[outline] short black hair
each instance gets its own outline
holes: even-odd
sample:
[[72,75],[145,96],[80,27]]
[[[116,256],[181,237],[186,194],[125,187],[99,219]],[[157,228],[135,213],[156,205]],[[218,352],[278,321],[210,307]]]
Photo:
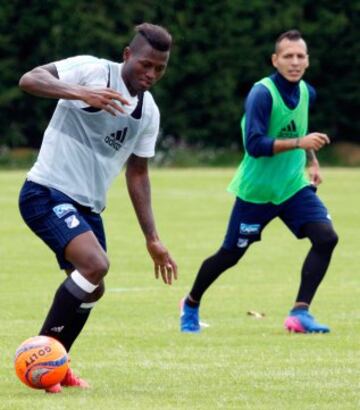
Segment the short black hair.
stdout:
[[279,44],[283,39],[287,39],[291,41],[303,40],[305,43],[305,41],[302,36],[301,32],[295,29],[294,29],[287,31],[279,35],[275,43],[275,54],[278,50]]
[[163,27],[158,25],[154,25],[149,23],[143,23],[135,27],[135,31],[137,34],[131,43],[133,43],[140,34],[154,49],[160,51],[165,52],[170,50],[172,43],[172,37],[170,33]]

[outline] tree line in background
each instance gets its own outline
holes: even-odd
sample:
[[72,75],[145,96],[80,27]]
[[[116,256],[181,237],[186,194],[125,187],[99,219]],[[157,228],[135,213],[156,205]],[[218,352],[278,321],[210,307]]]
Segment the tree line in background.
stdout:
[[360,2],[348,0],[317,0],[282,0],[270,2],[266,0],[182,0],[123,2],[125,1],[89,0],[15,0],[2,3],[0,9],[0,79],[0,96],[1,122],[0,145],[39,147],[44,129],[55,106],[55,101],[25,95],[18,87],[18,80],[24,72],[38,65],[79,54],[89,54],[118,61],[122,60],[122,51],[132,37],[134,25],[147,21],[165,26],[173,35],[174,45],[166,76],[152,89],[162,114],[162,141],[173,140],[218,147],[241,144],[239,123],[243,110],[244,99],[252,84],[272,71],[270,59],[276,37],[282,32],[294,28],[299,29],[307,40],[310,56],[310,66],[305,78],[317,88],[318,98],[310,123],[310,129],[326,132],[336,141],[357,141],[360,134],[360,124],[355,115],[355,107],[359,107],[360,39]]

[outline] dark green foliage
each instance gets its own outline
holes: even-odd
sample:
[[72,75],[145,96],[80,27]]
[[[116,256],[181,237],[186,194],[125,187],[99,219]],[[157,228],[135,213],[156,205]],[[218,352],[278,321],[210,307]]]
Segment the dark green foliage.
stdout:
[[131,39],[134,25],[148,21],[166,26],[174,36],[174,46],[166,77],[152,90],[162,111],[163,139],[170,138],[189,143],[216,146],[227,146],[240,143],[239,121],[242,113],[244,99],[253,82],[272,72],[270,59],[275,39],[282,32],[294,27],[301,30],[309,45],[311,65],[306,77],[318,90],[318,101],[312,117],[311,129],[328,132],[335,140],[356,140],[360,133],[360,127],[355,115],[355,107],[359,107],[360,97],[358,90],[360,66],[359,2],[345,0],[333,2],[322,0],[315,2],[307,0],[269,2],[264,0],[184,1],[175,0],[130,2],[51,0],[16,0],[2,3],[0,10],[0,71],[1,145],[38,147],[55,102],[26,95],[19,90],[17,83],[22,74],[35,66],[77,54],[91,54],[120,61],[123,48]]

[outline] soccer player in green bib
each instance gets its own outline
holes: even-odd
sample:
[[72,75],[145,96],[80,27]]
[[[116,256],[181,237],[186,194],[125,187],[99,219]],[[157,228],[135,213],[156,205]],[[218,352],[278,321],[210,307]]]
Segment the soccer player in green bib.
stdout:
[[[294,305],[285,321],[284,325],[287,330],[300,333],[326,333],[330,331],[328,326],[318,323],[309,312],[309,306],[328,268],[333,251],[338,241],[338,237],[334,229],[327,209],[316,194],[316,187],[321,181],[319,164],[314,153],[330,142],[326,134],[318,132],[308,133],[308,117],[309,107],[315,100],[315,89],[301,79],[309,65],[307,46],[299,31],[292,30],[279,35],[271,61],[277,72],[254,84],[246,100],[245,111],[241,124],[245,153],[243,160],[228,188],[236,197],[223,244],[218,251],[203,262],[190,292],[181,303],[180,331],[195,333],[200,331],[199,308],[203,294],[208,288],[224,271],[237,264],[252,243],[261,240],[261,233],[270,221],[279,217],[297,238],[309,238],[311,246],[302,267],[300,285]],[[304,173],[307,159],[309,163],[309,177]]]

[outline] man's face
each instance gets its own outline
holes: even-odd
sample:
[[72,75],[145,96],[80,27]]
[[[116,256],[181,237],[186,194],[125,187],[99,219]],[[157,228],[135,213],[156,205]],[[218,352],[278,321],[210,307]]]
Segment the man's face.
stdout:
[[301,39],[293,41],[285,38],[278,44],[277,52],[272,55],[272,64],[278,71],[281,75],[291,82],[298,82],[303,76],[306,70],[309,65],[309,60],[307,52],[307,48],[305,42]]
[[125,49],[123,54],[124,64],[122,72],[122,76],[125,83],[131,94],[131,95],[135,95],[139,92],[143,92],[149,89],[164,75],[169,58],[169,51],[165,52],[156,50],[153,48],[146,42],[137,50],[132,50],[128,47]]

